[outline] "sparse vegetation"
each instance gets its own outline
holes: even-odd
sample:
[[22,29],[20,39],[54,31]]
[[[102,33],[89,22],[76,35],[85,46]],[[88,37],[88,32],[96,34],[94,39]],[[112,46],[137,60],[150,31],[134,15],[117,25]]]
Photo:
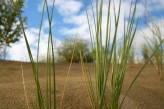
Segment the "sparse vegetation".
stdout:
[[[13,0],[11,2],[18,17],[20,25],[19,26],[19,30],[21,27],[24,36],[25,42],[30,60],[30,64],[31,63],[35,86],[36,93],[35,104],[33,108],[40,109],[58,109],[59,107],[62,109],[63,98],[65,93],[69,75],[71,70],[72,62],[80,62],[85,86],[91,105],[93,109],[121,109],[125,99],[128,93],[139,76],[148,63],[151,61],[156,65],[158,72],[159,70],[160,80],[163,76],[162,72],[163,56],[163,41],[161,33],[157,26],[153,32],[156,37],[152,40],[149,41],[148,45],[143,45],[142,51],[144,60],[144,64],[139,70],[131,81],[129,85],[123,95],[121,93],[123,88],[126,71],[127,63],[134,63],[134,49],[132,48],[132,44],[137,30],[138,24],[138,19],[136,18],[137,4],[137,0],[131,0],[129,17],[124,19],[124,32],[122,36],[123,40],[121,45],[117,45],[118,31],[121,12],[122,2],[124,0],[119,0],[118,11],[113,1],[114,7],[114,13],[110,13],[112,0],[108,0],[107,14],[106,23],[106,30],[104,34],[102,27],[103,15],[105,11],[103,11],[103,0],[96,0],[94,9],[93,5],[92,0],[90,0],[91,7],[93,20],[90,20],[88,12],[88,8],[86,6],[86,18],[87,18],[90,37],[91,51],[88,46],[88,42],[84,40],[76,39],[68,39],[62,42],[62,46],[58,48],[58,55],[65,59],[66,61],[70,63],[64,86],[62,95],[60,96],[61,98],[60,104],[58,104],[57,96],[58,92],[56,88],[56,68],[54,50],[52,25],[53,13],[55,4],[55,0],[53,0],[52,8],[48,8],[47,0],[44,0],[42,12],[38,37],[37,58],[35,62],[32,53],[25,31],[24,19],[22,19],[20,10],[21,8],[16,5],[20,2]],[[41,33],[42,27],[43,17],[46,12],[48,20],[49,26],[48,33],[49,33],[47,46],[46,68],[46,72],[44,77],[40,79],[39,62],[40,40]],[[26,91],[24,73],[23,67],[21,65],[24,94],[26,99],[27,108],[30,108]],[[41,87],[41,79],[45,79],[45,90],[43,91]],[[90,70],[87,62],[93,62],[94,66],[94,69]],[[111,24],[112,15],[114,20],[114,25]],[[103,38],[105,34],[105,45],[103,43]],[[111,29],[114,28],[114,34],[112,34]],[[14,39],[14,42],[18,40],[19,39]],[[63,76],[60,78],[62,80]],[[51,11],[48,9],[52,9]]]

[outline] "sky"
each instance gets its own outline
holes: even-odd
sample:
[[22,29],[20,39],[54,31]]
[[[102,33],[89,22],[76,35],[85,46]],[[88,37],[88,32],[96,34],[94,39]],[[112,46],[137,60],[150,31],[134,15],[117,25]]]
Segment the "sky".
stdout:
[[[55,53],[57,48],[61,45],[62,40],[73,37],[77,34],[80,34],[80,38],[89,40],[89,29],[88,27],[86,14],[85,7],[86,6],[88,10],[88,14],[91,21],[94,20],[90,17],[92,16],[91,11],[91,6],[89,2],[89,0],[56,0],[55,5],[52,22],[52,28],[53,36],[55,44]],[[144,1],[146,0],[138,0],[137,7],[137,11],[136,13],[139,20],[139,24],[133,45],[135,49],[139,49],[142,43],[144,43],[144,39],[142,36],[143,34],[149,37],[150,35],[150,31],[147,26],[147,25],[151,25],[149,21],[148,20],[146,24],[145,22],[145,9],[147,10],[147,15],[151,17],[155,23],[161,25],[159,26],[164,27],[164,0],[147,0],[147,2]],[[31,49],[34,59],[36,58],[36,53],[38,37],[39,30],[43,4],[44,0],[25,0],[25,2],[22,15],[27,17],[27,29],[25,30]],[[24,37],[21,37],[19,41],[11,45],[11,46],[8,50],[8,59],[10,60],[25,61],[29,61],[29,59],[24,39]],[[43,24],[41,32],[40,52],[39,55],[40,59],[42,59],[46,57],[47,45],[48,33],[49,25],[47,17],[47,15],[45,12],[43,20]],[[118,35],[117,40],[120,40],[123,36],[124,18],[128,18],[128,15],[130,7],[130,0],[122,0],[120,19],[118,31]],[[109,0],[104,0],[103,9],[103,20],[102,25],[103,33],[105,33],[107,10],[107,1]],[[116,12],[118,10],[119,2],[119,0],[111,0],[115,2],[113,3],[112,1],[110,13],[111,11],[111,25],[113,26],[114,21],[114,13],[113,8],[115,3],[116,8]],[[53,0],[47,0],[48,2],[49,10],[52,10]],[[113,28],[112,26],[111,34],[114,34],[114,26]],[[95,0],[93,0],[93,7],[95,7]],[[105,36],[102,41],[105,42]],[[132,7],[134,7],[134,3],[133,1]],[[145,3],[146,5],[147,3],[147,8],[145,8]],[[90,24],[93,26],[93,23]],[[128,20],[126,20],[127,24]]]

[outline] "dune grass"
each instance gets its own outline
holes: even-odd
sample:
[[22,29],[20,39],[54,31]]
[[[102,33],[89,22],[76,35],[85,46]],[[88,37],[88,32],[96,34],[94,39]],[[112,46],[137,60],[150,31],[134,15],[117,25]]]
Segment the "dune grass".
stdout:
[[[54,54],[53,41],[51,25],[52,23],[53,13],[55,0],[53,0],[53,6],[50,14],[48,7],[47,0],[44,0],[44,2],[42,12],[40,23],[39,33],[38,38],[38,45],[37,54],[37,58],[36,63],[33,58],[33,57],[27,37],[25,32],[25,28],[19,13],[18,14],[19,20],[21,24],[21,28],[22,28],[25,41],[29,56],[32,67],[34,78],[36,89],[36,107],[33,108],[44,109],[49,109],[53,108],[56,109],[56,91],[55,74],[55,61]],[[49,35],[48,40],[47,57],[47,65],[46,82],[46,90],[45,98],[44,100],[43,95],[40,82],[39,79],[39,68],[38,64],[39,60],[39,48],[41,32],[42,27],[43,17],[45,12],[47,12],[48,19],[49,23]],[[12,3],[18,2],[20,1],[14,1],[12,0]],[[52,77],[53,79],[53,84],[51,81]],[[52,97],[53,99],[54,102],[52,102]],[[50,87],[53,86],[53,89]],[[54,93],[52,96],[52,92]],[[51,67],[52,64],[52,69]]]
[[21,61],[21,70],[22,76],[23,86],[25,98],[26,106],[27,104],[27,109],[30,109],[29,106],[28,98],[26,89],[25,84],[24,75],[22,63]]
[[[92,23],[89,19],[88,11],[86,8],[86,13],[88,21],[88,25],[90,33],[90,37],[92,45],[92,49],[97,51],[96,52],[95,56],[93,53],[94,59],[94,65],[95,69],[94,76],[95,74],[94,81],[96,82],[93,82],[90,72],[86,68],[83,62],[82,68],[86,70],[85,71],[86,76],[87,80],[87,85],[90,99],[91,99],[92,104],[93,108],[98,109],[117,109],[121,108],[126,96],[134,83],[144,68],[158,49],[162,43],[158,44],[153,51],[153,52],[144,65],[137,74],[131,83],[123,99],[120,99],[121,92],[123,84],[126,68],[128,58],[132,44],[137,28],[138,24],[138,20],[136,20],[136,14],[137,0],[135,1],[135,5],[136,6],[132,7],[132,1],[130,7],[130,11],[128,20],[128,24],[125,24],[126,20],[124,20],[124,26],[123,43],[121,46],[121,50],[118,54],[117,49],[119,45],[116,44],[119,22],[121,11],[121,6],[122,0],[119,1],[119,8],[117,13],[114,5],[114,9],[114,16],[113,14],[115,20],[114,25],[111,25],[111,16],[112,16],[110,12],[111,8],[111,0],[108,0],[108,8],[107,15],[105,40],[105,44],[104,46],[102,41],[104,36],[103,35],[102,25],[103,5],[103,0],[97,1],[99,0],[96,0],[96,8],[94,11],[94,7],[92,1],[93,0],[89,0],[92,6],[92,14],[94,25],[92,28]],[[113,40],[112,41],[111,28],[113,26],[114,30]],[[108,100],[105,98],[110,98],[110,100],[106,101]],[[109,71],[111,71],[111,74],[109,75]],[[111,40],[112,44],[109,44]],[[109,83],[110,85],[107,84]]]
[[163,41],[162,32],[159,26],[153,22],[152,23],[152,27],[149,26],[149,29],[151,32],[152,33],[151,38],[147,38],[147,36],[145,36],[145,38],[147,42],[143,45],[142,50],[144,57],[144,58],[148,58],[151,53],[157,48],[160,43],[162,43],[161,45],[155,53],[151,61],[151,62],[154,66],[155,67],[157,72],[158,72],[159,78],[161,80],[163,80],[164,73],[163,70],[163,61],[164,59],[163,54],[164,56],[163,52],[164,54]]
[[[163,52],[164,54],[163,42],[162,44],[158,49],[154,56],[154,61],[153,59],[154,67],[155,65],[157,71],[159,75],[159,79],[162,80],[163,80],[164,76],[163,78],[164,74],[163,67],[163,63],[164,57],[162,56],[164,56]],[[163,40],[162,31],[159,26],[154,23],[153,24],[153,28],[152,32],[153,34],[153,38],[154,39],[150,40],[149,45],[151,49],[152,52],[162,41]]]
[[[112,40],[111,31],[111,16],[112,16],[110,12],[111,8],[111,0],[108,1],[108,8],[107,15],[106,28],[105,45],[103,45],[102,38],[103,38],[102,33],[103,32],[102,28],[103,0],[99,1],[100,3],[96,0],[96,13],[92,4],[92,0],[91,1],[93,18],[94,20],[94,27],[92,27],[88,17],[88,12],[86,8],[86,12],[88,20],[88,24],[90,32],[91,41],[92,45],[92,49],[96,49],[96,54],[94,58],[95,60],[94,64],[95,68],[95,83],[92,83],[92,80],[89,72],[86,71],[89,93],[92,104],[95,109],[104,109],[108,108],[113,109],[118,109],[119,107],[119,100],[125,74],[126,65],[130,50],[136,31],[138,23],[136,21],[136,25],[134,25],[135,23],[136,7],[137,1],[135,4],[134,9],[130,8],[130,12],[128,22],[127,26],[125,22],[124,23],[124,28],[123,43],[122,48],[119,54],[117,52],[117,47],[118,45],[116,43],[119,24],[121,6],[122,0],[120,0],[118,12],[116,12],[115,7],[114,5],[114,20],[115,18],[114,27],[114,33],[113,38],[112,45],[110,45],[110,41]],[[109,77],[109,73],[110,69],[112,74],[111,75],[110,86],[106,84],[109,82],[108,75]],[[106,102],[106,98],[107,98],[105,94],[106,90],[108,94],[110,99],[110,100]],[[94,91],[94,84],[96,88],[96,91]],[[107,87],[109,87],[109,90],[107,90]],[[91,29],[94,28],[94,30]],[[95,33],[92,32],[94,31]]]

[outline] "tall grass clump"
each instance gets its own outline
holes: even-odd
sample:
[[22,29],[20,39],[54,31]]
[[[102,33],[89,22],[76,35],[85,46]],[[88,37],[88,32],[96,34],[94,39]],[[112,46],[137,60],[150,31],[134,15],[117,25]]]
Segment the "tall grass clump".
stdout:
[[[163,75],[164,71],[163,73],[163,66],[162,68],[163,64],[163,59],[164,61],[163,57],[164,59],[163,55],[164,56],[163,52],[164,54],[164,50],[163,46],[160,46],[156,52],[154,56],[154,58],[152,62],[153,62],[158,73],[160,81],[161,80],[163,80]],[[155,38],[153,38],[155,39],[151,41],[152,45],[152,47],[151,47],[153,51],[159,44],[160,43],[162,42],[162,37],[159,33],[158,35],[160,35]]]
[[150,38],[146,38],[147,36],[144,37],[147,39],[147,43],[145,45],[145,49],[147,49],[147,51],[151,52],[146,54],[149,56],[156,48],[157,48],[160,43],[162,43],[162,44],[155,53],[151,61],[151,62],[154,66],[156,69],[158,73],[160,81],[161,80],[163,80],[164,71],[163,70],[164,53],[164,51],[163,36],[162,31],[159,25],[154,23],[152,20],[151,26],[148,27],[151,33]]
[[[18,15],[22,30],[23,30],[23,33],[26,45],[30,60],[32,67],[32,69],[34,77],[35,84],[36,90],[36,107],[33,108],[42,109],[52,109],[50,108],[56,109],[56,94],[55,71],[55,63],[54,54],[53,41],[51,25],[52,25],[53,12],[55,0],[53,0],[53,6],[51,12],[50,12],[48,7],[47,0],[44,0],[44,1],[41,18],[40,23],[40,25],[38,37],[38,42],[37,57],[36,61],[34,60],[27,37],[25,32],[25,28],[23,22],[21,18],[20,13],[18,13]],[[38,64],[39,58],[39,50],[41,31],[42,27],[43,17],[45,13],[46,11],[49,23],[49,33],[48,40],[47,57],[47,62],[46,70],[47,68],[46,75],[46,90],[45,97],[43,97],[43,93],[41,87],[41,85],[39,79],[39,68]],[[14,1],[12,0],[12,3],[15,4],[15,2],[19,2],[18,0]],[[50,81],[53,79],[53,82]],[[52,96],[52,92],[54,93]],[[52,88],[53,85],[53,90]],[[52,99],[53,97],[53,101]]]
[[[103,46],[102,37],[103,39],[102,31],[103,33],[102,26],[103,5],[103,0],[97,1],[99,0],[96,0],[96,12],[95,12],[92,4],[92,0],[91,0],[92,10],[94,22],[94,34],[92,29],[91,31],[91,23],[88,18],[88,23],[90,31],[90,34],[92,46],[96,51],[96,56],[94,57],[95,61],[94,66],[95,64],[95,84],[96,90],[94,93],[94,86],[91,80],[89,73],[85,73],[87,74],[88,89],[92,104],[95,109],[104,109],[108,108],[113,109],[118,109],[119,107],[119,101],[122,87],[125,73],[126,65],[129,53],[137,27],[138,24],[135,25],[136,7],[137,1],[135,4],[134,9],[130,8],[130,12],[127,26],[124,20],[124,26],[123,43],[121,51],[117,55],[117,46],[118,46],[116,42],[119,24],[119,22],[121,11],[121,6],[122,0],[119,1],[119,8],[117,13],[114,5],[114,25],[111,25],[111,12],[110,14],[111,6],[111,0],[108,0],[108,9],[107,14],[105,42],[104,48],[103,50]],[[112,71],[111,74],[110,86],[108,93],[110,99],[106,104],[106,97],[105,93],[107,90],[107,85],[109,73],[110,69]],[[111,26],[114,27],[114,34],[112,37],[111,30]],[[111,40],[112,44],[110,46],[110,42]],[[88,13],[86,9],[87,17]],[[113,36],[113,41],[112,39]]]
[[[137,74],[127,90],[127,91],[122,99],[120,99],[121,92],[125,75],[126,67],[128,58],[132,44],[137,28],[138,24],[138,20],[136,20],[136,14],[137,0],[135,2],[134,8],[132,5],[132,0],[131,2],[128,20],[127,19],[128,23],[127,24],[125,19],[124,22],[124,28],[121,28],[124,30],[124,34],[122,34],[123,38],[123,42],[121,45],[121,49],[118,53],[117,49],[119,45],[117,45],[117,37],[119,25],[119,21],[121,13],[121,8],[122,0],[119,1],[119,8],[117,13],[114,5],[114,14],[113,16],[110,12],[111,8],[111,0],[108,0],[108,7],[106,25],[106,31],[104,34],[102,29],[103,13],[103,0],[96,0],[96,8],[94,8],[92,0],[90,0],[90,1],[92,8],[92,15],[93,19],[92,21],[90,20],[87,8],[86,7],[86,12],[91,41],[92,45],[92,49],[95,50],[95,54],[93,54],[94,58],[94,81],[89,70],[87,66],[82,62],[82,66],[83,70],[85,73],[85,83],[86,81],[90,100],[92,104],[92,107],[96,109],[117,109],[121,108],[122,105],[128,92],[144,68],[148,63],[150,60],[150,58],[154,55],[154,51],[152,54]],[[111,24],[111,17],[114,16],[114,25]],[[114,28],[114,34],[111,33],[111,28]],[[103,37],[105,37],[105,44],[103,41]],[[93,22],[94,26],[91,25],[93,20]],[[160,46],[158,44],[158,46],[156,48]],[[109,83],[110,85],[107,84]]]

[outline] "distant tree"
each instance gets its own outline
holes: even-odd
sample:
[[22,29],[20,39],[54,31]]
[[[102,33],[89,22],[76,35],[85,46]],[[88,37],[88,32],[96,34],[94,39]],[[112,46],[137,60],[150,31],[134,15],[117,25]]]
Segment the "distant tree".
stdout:
[[150,47],[149,49],[148,44],[146,45],[147,44],[143,44],[141,48],[141,50],[143,58],[143,62],[146,63],[148,61],[150,53]]
[[128,60],[127,60],[129,64],[134,64],[135,62],[135,51],[133,47],[130,49],[130,50],[128,58]]
[[[0,0],[0,49],[2,53],[1,56],[3,56],[4,60],[6,57],[6,51],[7,47],[10,47],[10,44],[13,43],[17,42],[21,36],[22,32],[20,22],[19,24],[18,13],[22,13],[22,9],[24,2],[24,0],[17,0],[17,3],[15,0],[14,5],[12,1],[13,0]],[[27,17],[24,17],[20,16],[23,22],[25,22],[26,18]]]
[[64,59],[64,61],[69,62],[71,62],[71,59],[74,48],[74,44],[76,43],[76,45],[74,53],[73,62],[76,63],[80,62],[80,57],[79,50],[81,51],[82,57],[84,62],[92,62],[93,60],[92,52],[90,52],[87,41],[86,40],[74,39],[65,39],[62,43],[61,48],[60,46],[57,50],[57,53],[60,59]]

